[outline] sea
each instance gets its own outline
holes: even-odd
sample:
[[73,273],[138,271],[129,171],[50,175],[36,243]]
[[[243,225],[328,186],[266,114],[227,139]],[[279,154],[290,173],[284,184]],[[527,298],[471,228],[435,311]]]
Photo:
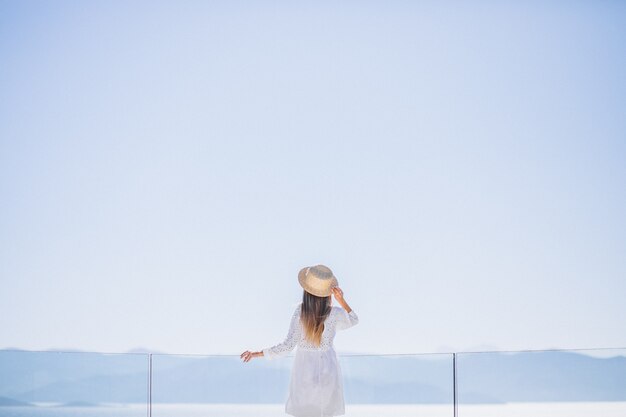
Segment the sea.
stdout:
[[[626,417],[626,402],[545,402],[533,403],[525,402],[523,403],[488,404],[470,404],[458,406],[458,417],[614,417]],[[153,404],[151,417],[279,417],[286,416],[284,404]],[[148,417],[148,409],[146,403],[81,407],[61,407],[51,403],[37,403],[37,406],[15,407],[0,407],[0,417]],[[347,405],[345,417],[453,417],[453,405],[430,404],[418,405],[411,404]]]

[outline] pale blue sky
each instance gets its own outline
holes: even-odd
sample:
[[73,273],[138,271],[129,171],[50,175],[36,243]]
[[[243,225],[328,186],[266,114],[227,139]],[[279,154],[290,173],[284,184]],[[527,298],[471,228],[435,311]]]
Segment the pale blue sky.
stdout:
[[233,353],[270,346],[283,340],[294,304],[302,298],[296,275],[301,267],[322,263],[331,267],[361,323],[337,337],[336,350],[381,353],[492,349],[563,348],[626,345],[626,139],[626,6],[620,2],[438,2],[414,4],[410,2],[47,2],[1,1],[0,16],[0,347],[31,349],[64,348],[122,352],[139,346],[170,353]]

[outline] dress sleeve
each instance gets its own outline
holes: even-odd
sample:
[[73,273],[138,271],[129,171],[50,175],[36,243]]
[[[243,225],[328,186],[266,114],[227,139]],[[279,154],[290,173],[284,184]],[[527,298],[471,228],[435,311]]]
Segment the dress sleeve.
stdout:
[[353,309],[349,313],[344,309],[340,307],[336,307],[338,308],[337,330],[344,330],[349,328],[355,325],[359,322],[359,318]]
[[274,346],[262,349],[263,356],[269,360],[286,355],[294,348],[301,337],[300,308],[300,304],[293,313],[289,329],[284,341]]

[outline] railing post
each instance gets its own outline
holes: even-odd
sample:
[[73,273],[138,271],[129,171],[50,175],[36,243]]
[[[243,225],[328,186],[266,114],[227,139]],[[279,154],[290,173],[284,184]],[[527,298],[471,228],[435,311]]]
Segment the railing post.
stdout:
[[455,351],[453,354],[453,415],[454,417],[458,417],[458,403],[457,380],[457,354]]
[[148,417],[152,417],[152,355],[150,352],[149,356],[148,377]]

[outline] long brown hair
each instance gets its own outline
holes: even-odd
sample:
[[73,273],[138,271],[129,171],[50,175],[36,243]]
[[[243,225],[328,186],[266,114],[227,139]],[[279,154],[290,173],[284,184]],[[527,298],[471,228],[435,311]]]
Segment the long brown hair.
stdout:
[[327,316],[330,314],[332,297],[330,295],[326,297],[319,297],[304,291],[300,318],[304,332],[305,338],[318,347],[321,343],[321,339],[324,328],[324,322]]

